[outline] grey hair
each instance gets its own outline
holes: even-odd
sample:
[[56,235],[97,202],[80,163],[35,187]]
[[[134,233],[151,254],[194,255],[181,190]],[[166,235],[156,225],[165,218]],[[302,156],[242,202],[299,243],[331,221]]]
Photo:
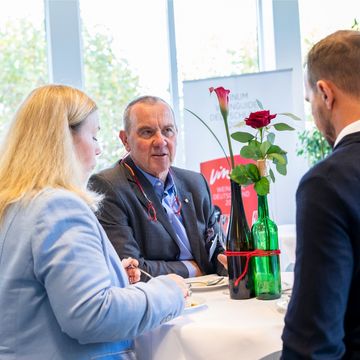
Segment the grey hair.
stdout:
[[126,107],[124,111],[123,118],[123,122],[124,130],[128,133],[129,133],[131,125],[131,111],[133,107],[137,104],[142,103],[152,105],[158,103],[164,103],[170,109],[172,116],[174,120],[175,126],[177,129],[176,123],[175,116],[174,112],[172,108],[166,101],[161,98],[156,96],[146,95],[137,98],[131,101]]

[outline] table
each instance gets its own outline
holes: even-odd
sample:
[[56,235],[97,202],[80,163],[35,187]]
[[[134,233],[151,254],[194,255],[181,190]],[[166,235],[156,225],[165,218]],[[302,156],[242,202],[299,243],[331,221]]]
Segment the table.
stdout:
[[[216,289],[194,292],[192,296],[205,299],[206,305],[200,308],[187,311],[181,316],[139,337],[136,341],[136,346],[139,360],[209,360],[260,359],[272,353],[280,351],[282,347],[281,336],[284,323],[284,314],[280,312],[277,306],[278,300],[270,300],[264,301],[255,299],[243,300],[231,300],[227,292],[227,287]],[[282,273],[282,279],[292,284],[292,273]],[[268,359],[278,359],[279,355],[275,357],[269,356]]]

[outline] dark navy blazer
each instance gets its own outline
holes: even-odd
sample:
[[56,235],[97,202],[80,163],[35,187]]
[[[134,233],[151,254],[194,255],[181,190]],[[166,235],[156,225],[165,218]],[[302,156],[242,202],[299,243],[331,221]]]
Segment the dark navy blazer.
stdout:
[[[119,162],[112,167],[92,176],[90,180],[90,187],[100,193],[105,194],[104,200],[97,216],[118,254],[121,258],[130,257],[138,259],[140,267],[155,276],[161,274],[176,273],[184,277],[190,276],[186,267],[178,258],[180,253],[176,240],[176,234],[160,201],[151,184],[136,167],[129,156],[124,160],[131,166],[148,197],[152,202],[156,211],[157,221],[149,220],[147,205],[147,201],[128,170]],[[208,261],[208,250],[215,233],[219,231],[219,226],[215,219],[215,212],[211,200],[210,192],[207,182],[201,174],[191,171],[172,167],[171,171],[182,206],[181,213],[187,235],[190,243],[193,256],[203,273],[223,272],[223,267],[216,261],[216,255],[224,250],[219,244],[212,259],[212,261]]]
[[302,179],[296,194],[297,208],[296,222],[297,226],[297,239],[294,289],[285,319],[285,326],[283,334],[283,359],[360,359],[360,131],[346,136],[339,143],[329,157],[312,168]]

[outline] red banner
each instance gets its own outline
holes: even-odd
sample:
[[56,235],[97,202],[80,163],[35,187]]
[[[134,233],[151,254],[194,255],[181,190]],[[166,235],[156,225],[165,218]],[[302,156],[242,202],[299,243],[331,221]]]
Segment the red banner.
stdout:
[[[222,213],[228,220],[230,213],[231,200],[230,181],[229,179],[230,169],[226,158],[220,158],[201,163],[200,168],[201,172],[208,182],[212,196],[213,203],[219,207]],[[246,187],[242,187],[242,197],[246,215],[249,226],[251,226],[254,213],[257,209],[257,196],[252,184]],[[251,160],[243,158],[239,155],[234,156],[235,164],[246,164],[255,162]],[[226,231],[227,221],[224,226]]]

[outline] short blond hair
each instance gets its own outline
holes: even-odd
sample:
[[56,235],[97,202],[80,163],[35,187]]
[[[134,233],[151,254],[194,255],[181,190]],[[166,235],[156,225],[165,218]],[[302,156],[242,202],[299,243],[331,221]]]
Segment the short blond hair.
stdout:
[[4,216],[4,212],[9,205],[23,199],[30,199],[44,188],[61,188],[69,190],[77,194],[91,206],[96,204],[96,199],[87,190],[82,177],[81,166],[77,157],[73,143],[72,133],[91,113],[97,109],[95,102],[80,90],[65,85],[45,85],[32,91],[19,107],[0,150],[0,220]]

